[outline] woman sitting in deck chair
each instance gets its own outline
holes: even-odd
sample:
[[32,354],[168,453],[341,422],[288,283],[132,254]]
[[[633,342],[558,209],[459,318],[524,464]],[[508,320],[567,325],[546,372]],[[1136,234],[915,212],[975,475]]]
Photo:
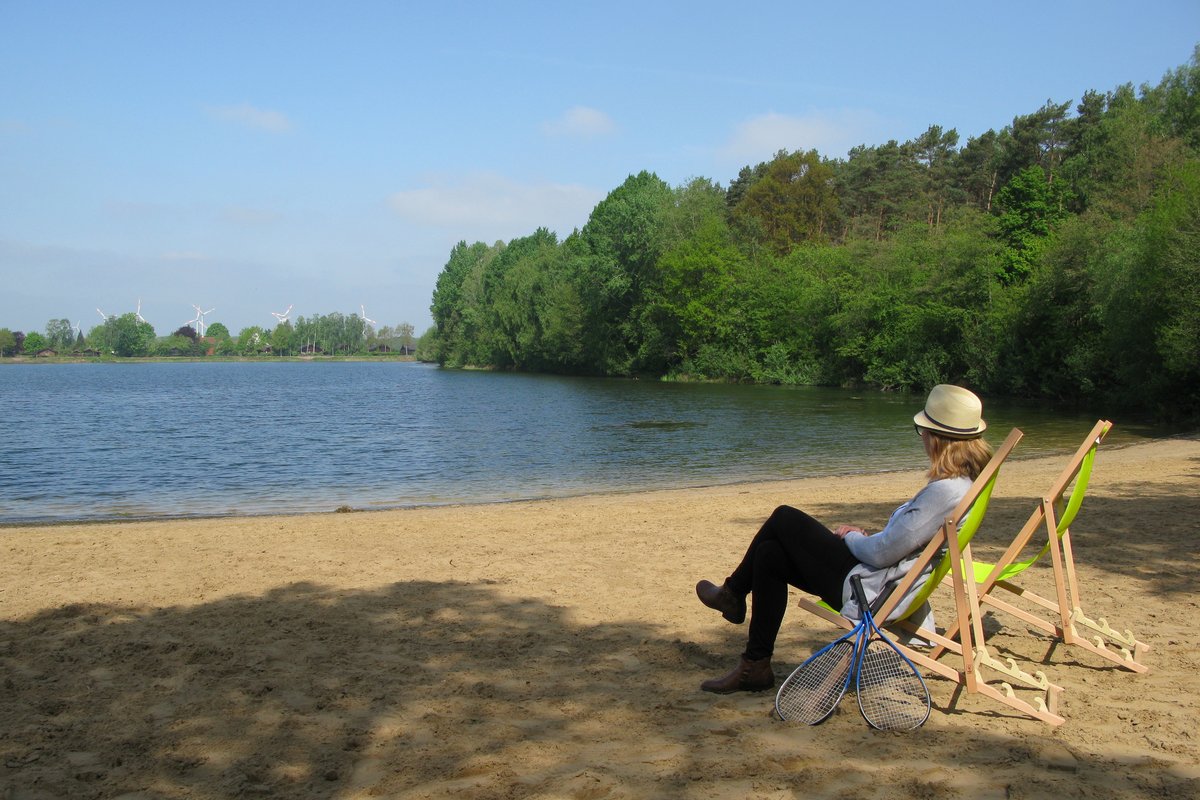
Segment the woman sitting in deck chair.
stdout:
[[[930,461],[929,482],[913,498],[895,510],[885,528],[872,536],[857,527],[842,525],[832,531],[803,512],[788,506],[779,506],[758,531],[738,566],[721,586],[702,580],[695,587],[700,600],[732,623],[741,624],[746,618],[746,595],[753,595],[753,611],[749,628],[748,644],[736,667],[724,676],[701,683],[702,690],[721,694],[772,689],[775,679],[770,660],[787,604],[788,584],[819,597],[851,620],[860,616],[850,589],[849,576],[859,574],[869,602],[890,582],[904,575],[922,548],[930,541],[992,457],[992,448],[980,437],[985,429],[980,398],[965,388],[940,384],[930,392],[924,409],[913,418]],[[932,628],[932,613],[926,605],[924,621],[920,612],[910,617],[922,627]],[[916,582],[896,607],[899,614],[924,580]]]

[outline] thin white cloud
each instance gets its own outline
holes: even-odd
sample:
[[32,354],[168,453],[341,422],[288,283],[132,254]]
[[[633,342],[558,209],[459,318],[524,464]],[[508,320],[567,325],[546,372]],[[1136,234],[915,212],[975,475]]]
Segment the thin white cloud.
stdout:
[[388,199],[391,209],[402,218],[416,224],[451,229],[455,238],[489,241],[527,235],[543,226],[564,235],[585,223],[591,211],[603,197],[603,193],[580,185],[554,184],[522,184],[495,173],[479,173],[455,178],[438,177],[430,180],[428,186],[396,192]]
[[560,137],[590,138],[612,134],[616,129],[616,125],[609,115],[599,110],[584,106],[576,106],[569,109],[560,117],[542,124],[542,130],[546,135]]
[[162,254],[161,258],[165,261],[172,262],[179,262],[194,263],[203,262],[208,260],[208,256],[202,253],[193,251],[169,251]]
[[216,106],[206,108],[207,113],[215,119],[241,126],[276,133],[290,132],[292,126],[287,116],[281,112],[267,109],[256,108],[248,103],[243,103],[238,105],[228,106]]
[[24,121],[19,119],[5,118],[7,119],[0,119],[0,134],[28,135],[33,133],[33,127]]
[[221,220],[238,226],[251,227],[260,227],[274,224],[282,219],[282,215],[274,210],[243,207],[228,207],[221,212]]
[[748,164],[768,160],[779,150],[793,151],[815,149],[824,157],[844,157],[851,148],[869,141],[880,127],[880,121],[872,112],[850,109],[815,111],[805,115],[788,115],[771,112],[754,117],[737,125],[730,139],[719,151],[721,156],[733,162]]

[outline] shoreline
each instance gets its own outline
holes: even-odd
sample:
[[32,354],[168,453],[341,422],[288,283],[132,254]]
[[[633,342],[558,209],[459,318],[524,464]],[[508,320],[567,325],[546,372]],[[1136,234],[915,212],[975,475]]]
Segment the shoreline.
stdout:
[[[101,526],[140,523],[165,523],[212,520],[303,517],[315,515],[381,513],[450,508],[472,508],[482,506],[502,506],[517,503],[540,503],[609,496],[625,496],[680,491],[705,491],[750,486],[767,486],[807,481],[837,480],[854,477],[884,476],[912,471],[903,468],[821,474],[812,476],[737,480],[726,483],[682,484],[649,488],[639,487],[587,490],[562,494],[521,497],[506,499],[459,500],[444,502],[410,503],[373,507],[358,507],[346,505],[330,509],[318,509],[290,512],[268,511],[260,512],[212,513],[86,518],[68,518],[37,520],[0,520],[0,532],[16,528],[50,528],[66,526]],[[1104,444],[1105,452],[1152,446],[1157,443],[1172,441],[1200,441],[1200,430],[1138,441]],[[1008,458],[1007,464],[1061,457],[1069,454],[1066,449],[1059,453],[1014,454]]]
[[[1200,598],[1194,567],[1200,548],[1186,521],[1200,517],[1200,440],[1177,437],[1121,447],[1102,447],[1087,498],[1073,532],[1086,610],[1150,643],[1149,674],[1134,675],[1036,635],[1010,616],[988,615],[989,646],[1063,685],[1064,725],[1053,729],[972,694],[954,700],[948,681],[929,679],[935,709],[923,729],[906,735],[872,733],[850,699],[820,727],[791,726],[772,717],[773,693],[709,696],[697,684],[732,667],[747,633],[697,603],[694,583],[727,575],[761,521],[781,502],[802,508],[830,525],[845,521],[875,529],[924,482],[916,470],[488,504],[342,513],[6,527],[0,530],[0,676],[8,700],[0,714],[0,795],[153,798],[268,796],[307,798],[546,798],[895,796],[972,797],[1152,797],[1200,793],[1200,740],[1192,732],[1200,704],[1200,634],[1190,620]],[[1057,474],[1066,456],[1038,456],[1006,463],[974,553],[985,560],[1003,548]],[[772,663],[778,680],[835,635],[831,627],[797,609],[793,592]],[[1043,593],[1050,570],[1037,566],[1026,574]],[[941,587],[934,598],[940,621],[948,618]]]

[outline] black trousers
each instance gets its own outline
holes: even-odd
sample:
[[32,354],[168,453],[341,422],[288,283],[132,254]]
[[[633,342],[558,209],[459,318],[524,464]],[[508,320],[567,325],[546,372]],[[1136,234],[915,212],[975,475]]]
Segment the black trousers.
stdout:
[[842,539],[808,514],[788,506],[779,506],[769,517],[752,540],[741,563],[726,580],[726,585],[738,595],[752,594],[752,606],[747,649],[743,655],[749,659],[758,660],[772,655],[776,638],[786,610],[789,585],[819,597],[836,610],[842,607],[842,587],[849,572],[858,562]]

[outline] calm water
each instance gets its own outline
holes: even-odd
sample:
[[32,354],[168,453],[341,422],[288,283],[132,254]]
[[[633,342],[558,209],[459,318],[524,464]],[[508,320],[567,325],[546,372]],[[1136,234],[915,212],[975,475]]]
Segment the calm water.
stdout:
[[[910,422],[924,398],[826,389],[681,384],[450,371],[413,363],[299,363],[11,365],[0,368],[0,523],[297,512],[510,500],[649,488],[691,486],[920,467],[924,456]],[[1071,451],[1097,418],[984,400],[986,416],[997,444],[1014,424],[1027,432],[1017,454]],[[1156,433],[1118,422],[1110,441],[1131,441]]]

